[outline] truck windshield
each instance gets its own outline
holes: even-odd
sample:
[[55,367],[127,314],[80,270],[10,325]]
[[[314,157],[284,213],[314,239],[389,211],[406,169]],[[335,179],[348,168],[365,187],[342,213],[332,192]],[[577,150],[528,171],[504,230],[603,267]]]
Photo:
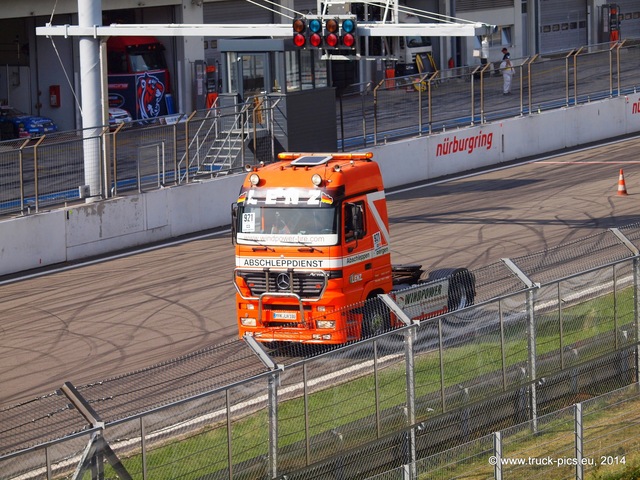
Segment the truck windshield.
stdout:
[[408,48],[430,47],[431,43],[430,38],[425,36],[407,36],[406,39],[406,44]]
[[129,53],[132,72],[137,73],[151,70],[166,69],[166,65],[164,55],[161,51],[149,51],[145,50],[140,52],[133,51]]
[[249,244],[259,242],[266,245],[273,244],[288,244],[333,245],[337,243],[338,235],[337,208],[310,208],[262,206],[247,206],[239,206],[238,212],[237,239],[239,243],[245,243]]

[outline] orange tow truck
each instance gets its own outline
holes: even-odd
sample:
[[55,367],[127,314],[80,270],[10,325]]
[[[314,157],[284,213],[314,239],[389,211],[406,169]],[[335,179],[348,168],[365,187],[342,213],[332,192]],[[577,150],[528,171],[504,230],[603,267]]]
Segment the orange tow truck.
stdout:
[[232,232],[236,257],[234,278],[239,336],[252,336],[260,342],[295,342],[325,344],[341,344],[375,334],[402,324],[399,319],[380,303],[380,295],[387,294],[413,319],[423,319],[472,304],[475,294],[474,276],[466,269],[442,269],[425,278],[420,265],[392,265],[387,208],[381,172],[371,153],[285,153],[278,154],[279,162],[249,168],[237,201],[232,207]]

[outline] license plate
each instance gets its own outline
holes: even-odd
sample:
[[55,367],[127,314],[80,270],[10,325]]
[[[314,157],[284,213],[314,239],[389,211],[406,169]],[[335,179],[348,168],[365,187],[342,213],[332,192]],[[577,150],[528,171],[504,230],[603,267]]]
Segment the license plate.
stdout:
[[273,319],[276,320],[296,320],[298,315],[294,312],[273,312]]

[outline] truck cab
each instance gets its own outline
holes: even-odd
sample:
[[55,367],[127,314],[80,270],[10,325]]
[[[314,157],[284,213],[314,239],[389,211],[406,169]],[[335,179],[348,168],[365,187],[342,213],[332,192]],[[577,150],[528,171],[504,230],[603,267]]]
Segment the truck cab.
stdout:
[[171,94],[171,87],[170,76],[165,55],[165,48],[161,42],[154,37],[136,36],[113,36],[107,42],[107,57],[109,100],[109,107],[124,109],[136,120],[152,120],[157,117],[175,113],[175,108]]
[[[395,55],[397,59],[396,75],[401,76],[422,73],[420,70],[431,69],[431,63],[429,59],[432,54],[432,45],[431,38],[427,36],[405,36],[397,38],[397,50]],[[410,14],[400,13],[399,18],[399,23],[420,23],[418,17]]]
[[236,261],[234,276],[239,336],[249,335],[263,342],[278,341],[339,344],[362,338],[364,315],[346,307],[392,290],[392,268],[390,255],[388,219],[383,183],[378,165],[371,160],[372,153],[323,154],[281,153],[277,163],[250,168],[232,211]]

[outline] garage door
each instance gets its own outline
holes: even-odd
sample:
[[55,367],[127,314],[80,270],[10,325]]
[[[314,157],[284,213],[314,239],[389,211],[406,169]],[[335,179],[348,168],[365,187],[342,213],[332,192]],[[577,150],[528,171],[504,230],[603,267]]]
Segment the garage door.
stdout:
[[586,0],[567,0],[563,1],[553,0],[540,0],[540,53],[547,53],[559,51],[565,51],[572,48],[588,45],[587,34],[587,9]]

